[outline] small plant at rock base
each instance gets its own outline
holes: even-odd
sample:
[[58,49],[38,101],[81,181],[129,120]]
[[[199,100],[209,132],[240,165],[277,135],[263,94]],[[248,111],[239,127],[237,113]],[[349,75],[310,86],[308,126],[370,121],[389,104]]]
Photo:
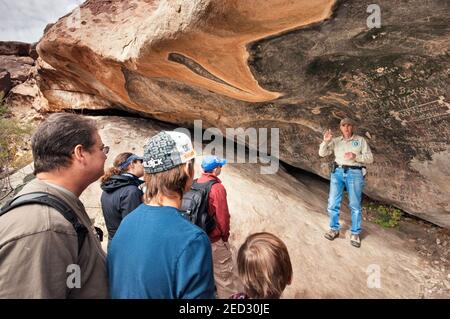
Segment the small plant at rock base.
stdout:
[[374,216],[373,222],[385,228],[392,228],[397,226],[402,216],[402,212],[401,210],[390,205],[386,205],[371,203],[365,203],[364,208],[368,213]]

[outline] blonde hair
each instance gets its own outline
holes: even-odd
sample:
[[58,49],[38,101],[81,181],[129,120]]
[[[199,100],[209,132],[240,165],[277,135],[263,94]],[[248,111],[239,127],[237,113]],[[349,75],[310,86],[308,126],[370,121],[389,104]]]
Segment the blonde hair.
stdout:
[[145,189],[144,200],[148,202],[154,199],[157,203],[161,205],[161,201],[160,197],[163,196],[169,197],[178,196],[182,198],[188,181],[194,174],[194,159],[193,159],[186,163],[189,167],[187,174],[185,170],[185,165],[179,165],[167,171],[152,174],[148,173],[144,173]]
[[272,234],[265,232],[260,232],[248,236],[246,240],[239,250],[237,259],[237,263],[239,276],[244,286],[245,292],[250,298],[267,299],[279,299],[287,284],[291,283],[293,271],[288,251],[286,246],[279,238]]
[[124,153],[120,153],[115,159],[113,163],[113,166],[109,168],[101,178],[101,182],[102,184],[108,181],[112,176],[116,175],[120,175],[128,170],[128,166],[126,169],[122,169],[121,170],[120,165],[128,159],[134,153],[125,152]]

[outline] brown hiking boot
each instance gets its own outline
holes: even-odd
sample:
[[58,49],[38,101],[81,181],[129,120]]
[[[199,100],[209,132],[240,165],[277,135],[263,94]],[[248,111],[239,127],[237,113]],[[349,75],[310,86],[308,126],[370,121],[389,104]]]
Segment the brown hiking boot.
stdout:
[[339,237],[339,231],[338,231],[331,229],[326,233],[324,234],[326,235],[324,235],[326,239],[330,240],[334,240],[335,238]]
[[350,238],[351,244],[353,246],[359,248],[361,245],[361,241],[359,236],[360,235],[352,234]]

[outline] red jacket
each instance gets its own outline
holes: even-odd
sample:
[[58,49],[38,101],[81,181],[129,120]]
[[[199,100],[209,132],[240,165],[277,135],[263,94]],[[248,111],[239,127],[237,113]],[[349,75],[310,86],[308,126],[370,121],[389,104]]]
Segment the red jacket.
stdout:
[[202,176],[196,181],[199,183],[203,183],[207,182],[211,180],[216,180],[217,183],[213,185],[210,191],[208,198],[208,213],[215,218],[216,226],[213,230],[209,235],[209,238],[212,244],[220,239],[227,243],[229,237],[230,225],[230,216],[227,203],[227,194],[225,188],[222,184],[219,178],[209,173],[202,173]]

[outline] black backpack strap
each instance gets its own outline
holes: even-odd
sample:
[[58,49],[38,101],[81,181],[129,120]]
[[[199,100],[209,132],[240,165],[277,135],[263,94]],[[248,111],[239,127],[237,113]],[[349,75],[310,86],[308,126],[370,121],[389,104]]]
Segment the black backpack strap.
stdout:
[[12,199],[1,208],[0,213],[0,217],[10,211],[16,208],[21,206],[33,204],[37,204],[49,206],[57,210],[65,219],[71,223],[77,234],[78,240],[78,253],[80,253],[83,244],[88,230],[84,225],[80,223],[77,217],[74,212],[64,201],[57,197],[48,193],[42,192],[34,192],[32,193],[24,194]]
[[98,227],[94,227],[96,231],[97,235],[98,238],[100,242],[103,242],[104,234],[102,229]]
[[207,188],[208,198],[209,196],[209,194],[213,185],[219,182],[216,181],[218,180],[213,179],[215,180],[211,180],[206,183],[208,185],[206,186]]
[[214,184],[218,183],[218,181],[214,179],[203,183],[198,183],[198,181],[196,180],[194,180],[192,185],[191,188],[194,189],[198,190],[202,189],[206,189],[208,194],[210,194],[209,193],[211,189]]
[[218,181],[214,179],[215,180],[211,180],[206,183],[204,184],[206,184],[207,194],[207,198],[209,198],[209,194],[211,190],[213,185],[217,183],[218,183]]
[[218,183],[219,182],[215,179],[213,179],[203,183],[198,183],[197,180],[194,180],[193,185],[192,183],[191,189],[198,190],[202,190],[202,189],[206,190],[206,198],[204,199],[208,200],[211,189],[214,184]]

